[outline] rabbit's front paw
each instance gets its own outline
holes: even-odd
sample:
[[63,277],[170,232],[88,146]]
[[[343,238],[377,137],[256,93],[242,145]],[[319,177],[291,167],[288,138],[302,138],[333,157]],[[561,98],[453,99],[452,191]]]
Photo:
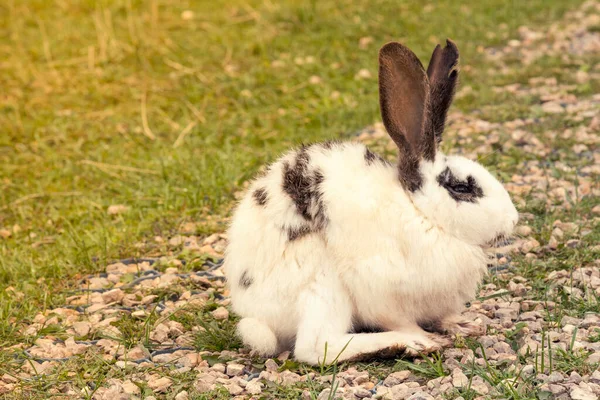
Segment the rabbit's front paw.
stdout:
[[458,335],[468,337],[478,336],[485,335],[486,327],[473,321],[466,320],[459,317],[457,317],[444,321],[444,327],[447,333],[454,335]]
[[436,335],[416,334],[405,340],[404,344],[406,347],[404,354],[410,357],[416,357],[420,355],[433,353],[439,351],[444,347],[450,346],[453,343],[450,339],[443,336]]

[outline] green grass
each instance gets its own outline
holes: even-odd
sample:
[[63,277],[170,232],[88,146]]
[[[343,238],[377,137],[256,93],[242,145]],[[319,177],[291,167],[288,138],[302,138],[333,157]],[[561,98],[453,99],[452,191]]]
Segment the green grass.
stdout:
[[[156,0],[151,2],[125,1],[79,2],[75,5],[49,1],[11,1],[0,4],[0,48],[2,97],[0,101],[0,227],[19,231],[0,243],[0,285],[4,287],[43,278],[54,280],[79,272],[97,270],[113,258],[139,255],[150,249],[133,247],[138,240],[171,233],[184,220],[200,221],[204,232],[224,229],[219,217],[226,215],[242,182],[250,178],[259,166],[293,144],[343,136],[378,119],[376,72],[377,50],[384,42],[400,38],[426,60],[435,44],[451,36],[461,47],[464,83],[487,95],[458,103],[464,110],[492,101],[487,87],[479,82],[487,72],[477,46],[501,43],[523,24],[534,24],[557,17],[573,3],[537,1],[510,4],[497,0],[467,7],[454,0],[439,3],[430,11],[417,1],[331,2],[174,2]],[[131,207],[125,214],[109,216],[106,209],[116,203]],[[372,79],[354,79],[360,69],[371,71]],[[361,48],[359,40],[367,36],[373,40]],[[321,84],[309,84],[310,76],[319,76]],[[486,35],[492,25],[494,37]]]

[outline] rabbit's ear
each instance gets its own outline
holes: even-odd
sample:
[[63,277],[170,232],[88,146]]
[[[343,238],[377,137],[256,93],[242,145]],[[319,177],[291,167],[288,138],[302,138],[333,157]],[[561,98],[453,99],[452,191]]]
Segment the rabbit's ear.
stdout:
[[421,177],[419,171],[419,163],[422,158],[433,160],[435,156],[434,140],[425,138],[425,134],[430,132],[428,119],[430,90],[427,76],[421,62],[411,50],[397,42],[391,42],[382,47],[379,54],[379,86],[381,114],[383,122],[390,136],[399,148],[401,160],[399,165],[400,179],[405,188],[411,191],[417,190],[421,184]]
[[441,142],[444,129],[447,113],[453,99],[458,79],[458,68],[459,54],[457,46],[451,40],[447,39],[446,47],[442,49],[440,45],[437,45],[433,53],[427,70],[430,86],[429,124],[435,138],[436,145]]

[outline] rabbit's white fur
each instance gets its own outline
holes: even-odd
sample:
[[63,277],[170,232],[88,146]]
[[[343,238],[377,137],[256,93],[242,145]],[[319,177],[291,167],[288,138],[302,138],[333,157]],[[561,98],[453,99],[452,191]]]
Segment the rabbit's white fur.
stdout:
[[[366,163],[364,144],[345,143],[327,146],[315,145],[304,149],[308,159],[306,175],[319,171],[323,178],[318,189],[322,205],[326,211],[327,224],[321,229],[290,241],[288,235],[289,229],[307,224],[292,199],[283,189],[284,164],[295,166],[298,152],[291,152],[270,167],[268,172],[253,183],[236,211],[228,234],[229,240],[225,266],[230,286],[233,310],[242,317],[238,330],[245,344],[264,355],[272,355],[281,350],[294,348],[296,359],[310,363],[327,362],[341,354],[339,360],[351,359],[390,348],[408,348],[407,352],[437,350],[442,342],[420,328],[419,323],[430,321],[451,321],[475,294],[477,285],[486,269],[486,258],[481,246],[499,234],[510,233],[519,216],[502,185],[477,163],[460,157],[448,157],[438,152],[434,162],[422,162],[420,168],[424,180],[422,189],[411,195],[399,183],[397,168],[379,159]],[[456,202],[434,179],[448,166],[455,175],[473,175],[486,194],[478,203]],[[356,324],[381,328],[386,332],[349,334]],[[265,191],[267,201],[260,205],[253,193],[260,189]],[[316,214],[315,204],[311,203],[309,213]],[[325,343],[328,348],[325,361]]]

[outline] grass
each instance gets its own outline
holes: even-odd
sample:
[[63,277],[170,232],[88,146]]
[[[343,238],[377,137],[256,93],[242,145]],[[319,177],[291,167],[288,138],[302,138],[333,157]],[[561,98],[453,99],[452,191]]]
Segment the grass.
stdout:
[[[114,258],[137,256],[151,250],[134,246],[140,239],[169,235],[185,220],[200,221],[200,233],[224,229],[221,217],[226,216],[241,182],[251,177],[258,167],[294,143],[344,136],[378,119],[376,76],[376,51],[384,41],[401,38],[425,59],[435,44],[450,36],[461,45],[464,84],[487,93],[484,97],[460,102],[458,106],[467,110],[494,100],[479,83],[486,69],[476,47],[503,42],[522,24],[532,24],[560,16],[568,5],[557,0],[552,7],[540,0],[513,5],[497,0],[467,7],[451,0],[425,9],[420,2],[309,2],[291,1],[275,4],[252,1],[183,3],[154,0],[150,2],[124,1],[81,2],[70,6],[62,2],[10,1],[0,5],[2,37],[0,44],[3,96],[0,100],[0,176],[0,226],[13,234],[0,242],[0,286],[7,287],[44,278],[54,286],[62,278],[84,271],[95,271]],[[126,213],[109,215],[106,208],[117,203],[130,207]],[[369,71],[374,78],[355,79],[361,69]],[[461,27],[446,31],[438,29],[443,24]],[[485,35],[488,26],[499,26],[498,31]],[[312,75],[320,78],[320,84],[309,84]]]
[[[348,138],[360,128],[379,120],[377,93],[377,50],[385,41],[401,39],[425,61],[436,44],[451,36],[461,50],[462,86],[473,90],[455,101],[455,108],[492,122],[524,117],[540,118],[526,128],[542,141],[553,139],[550,134],[590,122],[566,120],[563,115],[542,115],[538,96],[516,97],[492,88],[517,82],[525,85],[531,77],[555,77],[579,97],[599,92],[600,84],[596,79],[582,85],[573,78],[578,70],[588,71],[599,60],[588,54],[575,64],[565,64],[560,58],[544,57],[524,69],[513,59],[512,74],[496,74],[478,48],[505,44],[522,24],[537,28],[557,19],[582,0],[510,2],[494,0],[468,5],[452,0],[426,5],[417,1],[257,1],[176,2],[171,0],[27,1],[8,0],[0,4],[0,256],[0,347],[33,342],[41,335],[62,336],[60,325],[49,325],[32,337],[21,330],[38,312],[64,304],[65,293],[80,276],[100,270],[114,259],[164,254],[165,246],[153,238],[174,236],[185,222],[195,222],[198,236],[223,231],[237,192],[262,164],[273,159],[292,144],[336,138]],[[539,242],[547,243],[554,221],[585,221],[590,231],[577,249],[565,246],[532,260],[515,256],[516,273],[529,279],[532,299],[561,303],[544,317],[548,323],[558,323],[564,315],[581,317],[587,312],[600,312],[599,302],[573,296],[561,289],[549,292],[545,278],[550,272],[591,263],[599,256],[591,247],[600,241],[600,226],[592,224],[591,210],[598,199],[574,197],[570,209],[548,209],[532,196],[526,198],[520,211],[533,213],[531,224]],[[89,387],[88,396],[108,379],[129,373],[98,357],[88,356],[65,363],[55,374],[28,384],[34,395],[41,395],[58,382],[75,379],[78,387]],[[201,326],[205,334],[197,334],[193,345],[200,350],[216,351],[237,349],[241,345],[235,334],[235,316],[217,322],[210,313],[217,306],[209,302],[205,307],[187,310],[170,317],[186,326]],[[499,387],[502,395],[516,399],[537,395],[537,383],[529,380],[517,387],[509,385],[520,370],[504,371],[494,366],[464,365],[468,377],[478,376]],[[521,172],[522,161],[538,158],[517,145],[506,152],[495,152],[480,161],[506,179]],[[548,156],[547,176],[575,181],[574,173],[554,167],[557,161],[581,169],[591,161],[568,151],[576,142],[572,139],[556,140],[557,150]],[[377,377],[399,368],[409,368],[427,379],[447,375],[440,357],[420,363],[376,363],[364,366]],[[148,327],[157,321],[152,312],[143,321],[123,316],[115,325],[122,333],[121,344],[128,349],[141,342],[150,347]],[[591,372],[583,353],[570,350],[553,352],[553,368],[565,372]],[[304,388],[273,386],[264,390],[277,398],[299,398]],[[207,256],[182,253],[186,271],[199,268]],[[0,372],[8,371],[15,360],[0,350]],[[195,398],[229,398],[229,393],[220,388]],[[165,300],[180,293],[160,289],[153,293]],[[189,387],[194,377],[183,374],[176,384]],[[503,289],[509,283],[499,275],[489,279]],[[320,366],[318,374],[336,373],[337,366]],[[289,363],[281,367],[302,372],[308,367]],[[451,396],[477,397],[470,388]],[[520,329],[505,333],[517,344]],[[126,206],[118,213],[107,212],[114,205]],[[509,141],[511,132],[502,132],[502,141]],[[323,389],[315,382],[311,395]],[[475,343],[464,344],[475,351]]]

